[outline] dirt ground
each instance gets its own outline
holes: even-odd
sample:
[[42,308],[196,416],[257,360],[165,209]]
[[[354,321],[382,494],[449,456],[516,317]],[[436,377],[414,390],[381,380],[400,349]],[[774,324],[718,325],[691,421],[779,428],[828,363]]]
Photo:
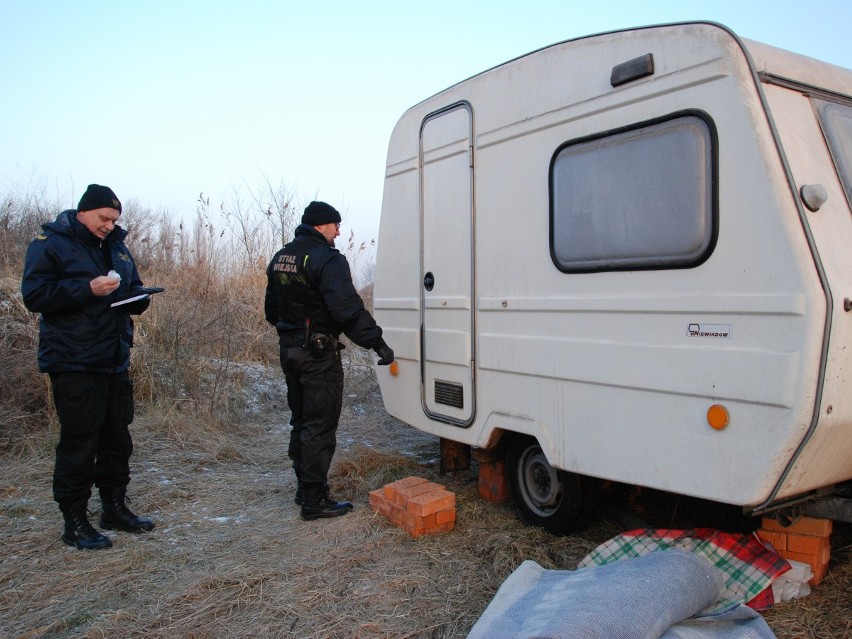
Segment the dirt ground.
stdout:
[[[374,380],[367,378],[347,389],[331,483],[334,496],[355,502],[354,512],[334,520],[302,522],[293,503],[294,479],[286,453],[288,426],[281,371],[270,370],[271,387],[257,393],[244,422],[227,431],[164,425],[153,416],[136,419],[131,508],[156,520],[157,528],[150,534],[111,533],[113,549],[88,553],[65,547],[60,540],[61,518],[50,496],[51,435],[36,436],[27,452],[0,452],[0,636],[7,638],[291,638],[464,638],[505,578],[524,560],[531,559],[548,568],[572,569],[594,547],[625,529],[615,518],[602,516],[582,535],[555,537],[519,524],[511,504],[492,504],[477,497],[476,470],[438,475],[438,441],[398,422],[384,412]],[[779,639],[852,637],[852,533],[849,526],[836,524],[829,575],[808,597],[776,606],[764,615]],[[453,532],[413,539],[369,509],[368,491],[412,474],[440,482],[458,495],[457,526]],[[703,525],[726,521],[728,514],[686,507],[678,498],[657,496],[649,505],[633,498],[628,502],[650,525],[669,527],[700,511]],[[98,499],[91,499],[90,511],[97,513]]]

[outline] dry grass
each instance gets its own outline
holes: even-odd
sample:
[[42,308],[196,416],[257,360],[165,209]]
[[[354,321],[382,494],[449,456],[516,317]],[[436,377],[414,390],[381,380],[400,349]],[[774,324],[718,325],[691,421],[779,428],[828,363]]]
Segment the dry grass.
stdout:
[[[264,410],[240,423],[207,424],[160,414],[137,420],[131,491],[134,510],[154,516],[158,527],[149,535],[112,534],[115,545],[110,551],[86,552],[66,548],[59,540],[60,516],[50,497],[51,454],[49,435],[28,451],[5,452],[0,467],[0,554],[0,633],[9,638],[228,638],[232,637],[365,638],[464,638],[505,578],[525,559],[533,559],[546,567],[572,569],[589,550],[623,529],[603,518],[582,535],[557,538],[519,524],[510,505],[494,505],[478,499],[474,472],[437,476],[438,442],[394,420],[384,412],[372,381],[348,387],[332,479],[333,494],[354,500],[355,511],[337,520],[302,522],[292,501],[294,482],[286,452],[288,434],[282,384],[270,391]],[[852,562],[850,527],[838,526],[833,539],[833,561],[827,580],[805,599],[780,605],[765,616],[779,639],[850,637]],[[368,491],[411,474],[442,482],[458,495],[458,522],[454,532],[413,540],[368,508]],[[278,371],[268,370],[273,381],[280,384]]]

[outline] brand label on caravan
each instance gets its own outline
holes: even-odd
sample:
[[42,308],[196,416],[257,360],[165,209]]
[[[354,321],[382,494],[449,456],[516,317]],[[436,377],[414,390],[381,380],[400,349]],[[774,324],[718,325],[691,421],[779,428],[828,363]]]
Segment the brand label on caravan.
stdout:
[[687,337],[731,338],[731,325],[727,324],[708,324],[690,323],[688,326]]

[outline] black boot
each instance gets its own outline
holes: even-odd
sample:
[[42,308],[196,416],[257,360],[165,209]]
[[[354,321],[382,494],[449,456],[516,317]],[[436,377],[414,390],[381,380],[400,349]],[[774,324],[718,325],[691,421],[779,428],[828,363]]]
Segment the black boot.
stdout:
[[303,483],[303,501],[301,509],[301,519],[308,521],[324,518],[331,518],[344,515],[352,510],[353,506],[350,502],[337,502],[330,497],[327,484],[321,483]]
[[87,515],[87,500],[82,500],[75,502],[60,503],[60,509],[64,518],[65,525],[62,540],[65,544],[81,549],[93,550],[109,548],[113,545],[110,539],[98,531],[89,523]]
[[132,533],[151,531],[155,526],[154,522],[150,519],[138,516],[129,509],[126,504],[126,488],[113,487],[115,488],[99,488],[102,504],[102,512],[100,520],[101,527],[110,530],[115,529]]

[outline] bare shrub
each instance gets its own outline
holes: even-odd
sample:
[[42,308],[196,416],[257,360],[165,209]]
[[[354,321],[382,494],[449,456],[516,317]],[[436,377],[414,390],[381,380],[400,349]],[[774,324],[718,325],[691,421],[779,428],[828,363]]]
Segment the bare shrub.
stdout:
[[222,207],[222,215],[224,223],[230,234],[231,249],[228,253],[235,258],[234,263],[227,265],[231,270],[265,268],[267,262],[277,250],[291,239],[298,222],[298,205],[294,192],[284,184],[273,185],[265,175],[263,181],[256,188],[244,184],[244,189],[233,189],[229,199]]
[[[192,220],[188,222],[172,212],[148,210],[132,198],[125,201],[120,224],[128,231],[127,242],[146,285],[164,287],[167,291],[154,297],[148,311],[134,318],[136,330],[131,369],[139,413],[154,411],[163,416],[164,429],[180,433],[175,424],[199,420],[215,426],[233,419],[245,406],[243,364],[253,362],[278,365],[278,342],[274,329],[265,321],[263,307],[268,259],[291,239],[301,211],[293,192],[282,183],[275,184],[265,176],[254,188],[246,184],[233,189],[224,202],[217,205],[201,192]],[[25,428],[44,423],[53,410],[46,377],[36,373],[37,317],[27,312],[20,298],[19,288],[25,250],[42,223],[53,219],[61,207],[39,192],[4,196],[0,213],[0,235],[4,259],[0,266],[3,285],[0,294],[3,345],[0,401],[2,422]],[[373,360],[371,354],[351,344],[342,354],[348,379],[369,384]],[[370,266],[361,264],[372,242],[358,242],[353,231],[341,249],[347,257],[357,282],[359,272],[371,274]],[[365,302],[372,305],[369,285]]]
[[158,258],[158,248],[159,244],[158,225],[160,219],[171,218],[167,213],[158,214],[140,205],[137,199],[131,199],[122,204],[122,212],[119,224],[128,232],[126,243],[132,254],[140,272],[148,271]]
[[44,187],[36,190],[10,193],[0,198],[0,290],[0,448],[16,449],[25,444],[25,435],[37,425],[43,424],[52,416],[52,405],[49,399],[47,379],[38,374],[36,358],[38,335],[38,319],[25,309],[20,292],[20,281],[24,257],[29,243],[40,231],[41,224],[49,220],[58,206],[57,201],[47,196]]
[[45,187],[36,185],[29,189],[13,191],[0,197],[0,261],[0,270],[5,278],[15,273],[19,278],[27,245],[39,232],[42,224],[52,219],[62,207],[58,198],[49,196]]

